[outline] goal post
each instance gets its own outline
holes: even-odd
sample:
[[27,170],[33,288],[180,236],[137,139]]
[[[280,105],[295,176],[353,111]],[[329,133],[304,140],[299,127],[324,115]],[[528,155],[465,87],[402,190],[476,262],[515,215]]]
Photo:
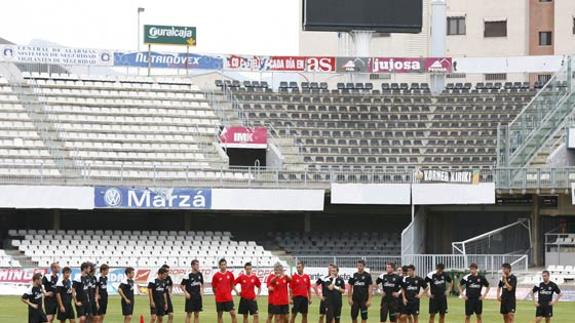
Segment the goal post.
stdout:
[[473,254],[515,254],[528,253],[532,247],[532,241],[530,220],[526,218],[522,218],[513,223],[501,227],[463,241],[456,242],[452,242],[452,253],[464,255]]

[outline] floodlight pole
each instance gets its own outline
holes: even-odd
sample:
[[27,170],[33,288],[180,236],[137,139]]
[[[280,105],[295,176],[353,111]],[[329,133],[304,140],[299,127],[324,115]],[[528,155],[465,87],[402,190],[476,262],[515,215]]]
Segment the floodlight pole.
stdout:
[[[431,56],[436,57],[444,57],[446,54],[447,16],[447,4],[445,0],[432,0],[431,5],[432,9],[431,28]],[[441,93],[445,86],[445,74],[431,74],[430,79],[430,85],[432,93]]]
[[140,17],[141,13],[145,11],[145,8],[139,7],[137,9],[137,49],[138,53],[140,51],[141,35],[141,30]]

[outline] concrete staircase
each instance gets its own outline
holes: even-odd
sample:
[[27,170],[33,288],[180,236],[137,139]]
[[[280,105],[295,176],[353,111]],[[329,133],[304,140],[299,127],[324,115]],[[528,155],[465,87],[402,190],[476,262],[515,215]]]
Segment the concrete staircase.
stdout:
[[15,249],[9,250],[10,249],[6,250],[5,251],[6,255],[11,256],[13,259],[18,261],[23,268],[36,268],[38,264],[32,261],[30,257],[21,254],[19,250]]

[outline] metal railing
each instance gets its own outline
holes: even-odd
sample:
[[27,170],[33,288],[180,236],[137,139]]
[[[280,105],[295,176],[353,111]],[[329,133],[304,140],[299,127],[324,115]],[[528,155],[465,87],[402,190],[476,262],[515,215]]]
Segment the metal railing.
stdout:
[[[0,169],[7,169],[10,173],[0,172],[0,184],[69,185],[151,185],[174,186],[205,185],[221,187],[310,187],[329,188],[331,183],[350,184],[401,184],[418,183],[413,170],[395,171],[386,169],[358,170],[289,170],[261,167],[233,167],[226,165],[219,167],[202,167],[197,164],[184,162],[180,163],[165,164],[150,162],[97,162],[87,159],[78,159],[68,172],[56,166],[50,157],[49,159],[25,162],[0,162]],[[553,168],[523,168],[504,167],[481,171],[481,183],[494,183],[497,190],[571,190],[571,183],[575,182],[575,167]],[[68,175],[81,173],[80,177]],[[55,168],[58,172],[54,173]]]
[[[183,162],[170,164],[125,162],[96,162],[89,160],[78,159],[69,172],[56,167],[51,159],[26,162],[0,162],[0,169],[9,170],[8,174],[0,171],[0,184],[69,185],[151,185],[174,186],[207,185],[217,187],[305,187],[328,188],[331,183],[366,184],[401,184],[418,183],[413,170],[399,171],[377,169],[365,171],[347,170],[289,170],[261,167],[231,167],[227,165],[219,167],[200,167],[196,164]],[[481,183],[495,183],[498,190],[571,190],[571,183],[575,181],[575,166],[566,168],[499,168],[481,171]],[[67,175],[67,173],[81,174],[80,177]],[[58,172],[54,173],[55,168]]]
[[391,263],[398,265],[413,264],[421,277],[434,270],[436,265],[440,263],[444,264],[447,270],[464,271],[468,270],[471,263],[476,263],[481,271],[494,275],[500,272],[502,263],[510,263],[514,271],[520,273],[528,272],[529,259],[528,255],[522,254],[492,254],[470,255],[436,254],[408,254],[401,256],[394,255],[386,256],[310,256],[295,256],[294,260],[299,261],[303,261],[307,267],[326,267],[330,264],[335,264],[341,267],[354,268],[359,259],[365,260],[369,269],[373,273],[379,273],[385,271],[386,264]]
[[497,151],[498,157],[498,165],[520,167],[526,165],[542,146],[573,111],[573,85],[572,58],[568,56],[561,70],[556,73],[532,99],[529,103],[512,122],[505,126],[498,126],[498,147]]
[[486,254],[472,255],[434,254],[424,255],[419,254],[415,255],[403,255],[401,261],[402,264],[413,264],[416,268],[419,274],[423,275],[435,270],[435,266],[440,263],[444,264],[447,270],[463,271],[468,270],[470,264],[473,263],[477,264],[480,270],[492,275],[495,275],[500,272],[502,263],[510,263],[514,271],[520,273],[528,272],[529,264],[529,257],[525,254]]
[[298,256],[294,257],[294,261],[303,261],[306,267],[326,267],[331,264],[334,264],[340,267],[352,268],[356,267],[357,261],[361,259],[366,261],[368,269],[373,272],[383,272],[387,263],[401,264],[401,256],[392,255],[388,256],[363,256],[359,255],[355,256],[319,256],[307,255],[305,256]]

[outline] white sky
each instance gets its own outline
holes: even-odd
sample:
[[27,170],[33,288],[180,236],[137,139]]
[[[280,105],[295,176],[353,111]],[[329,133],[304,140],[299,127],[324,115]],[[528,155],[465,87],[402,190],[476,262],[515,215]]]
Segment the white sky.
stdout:
[[[34,39],[48,40],[64,46],[76,47],[116,49],[135,49],[137,41],[137,7],[145,7],[145,12],[141,14],[141,23],[192,26],[197,26],[197,48],[191,51],[208,53],[267,54],[289,54],[294,55],[298,53],[299,12],[298,0],[97,0],[18,0],[14,1],[3,1],[0,11],[0,37],[19,44],[27,44]],[[158,46],[154,50],[165,51],[180,51],[184,49]]]

